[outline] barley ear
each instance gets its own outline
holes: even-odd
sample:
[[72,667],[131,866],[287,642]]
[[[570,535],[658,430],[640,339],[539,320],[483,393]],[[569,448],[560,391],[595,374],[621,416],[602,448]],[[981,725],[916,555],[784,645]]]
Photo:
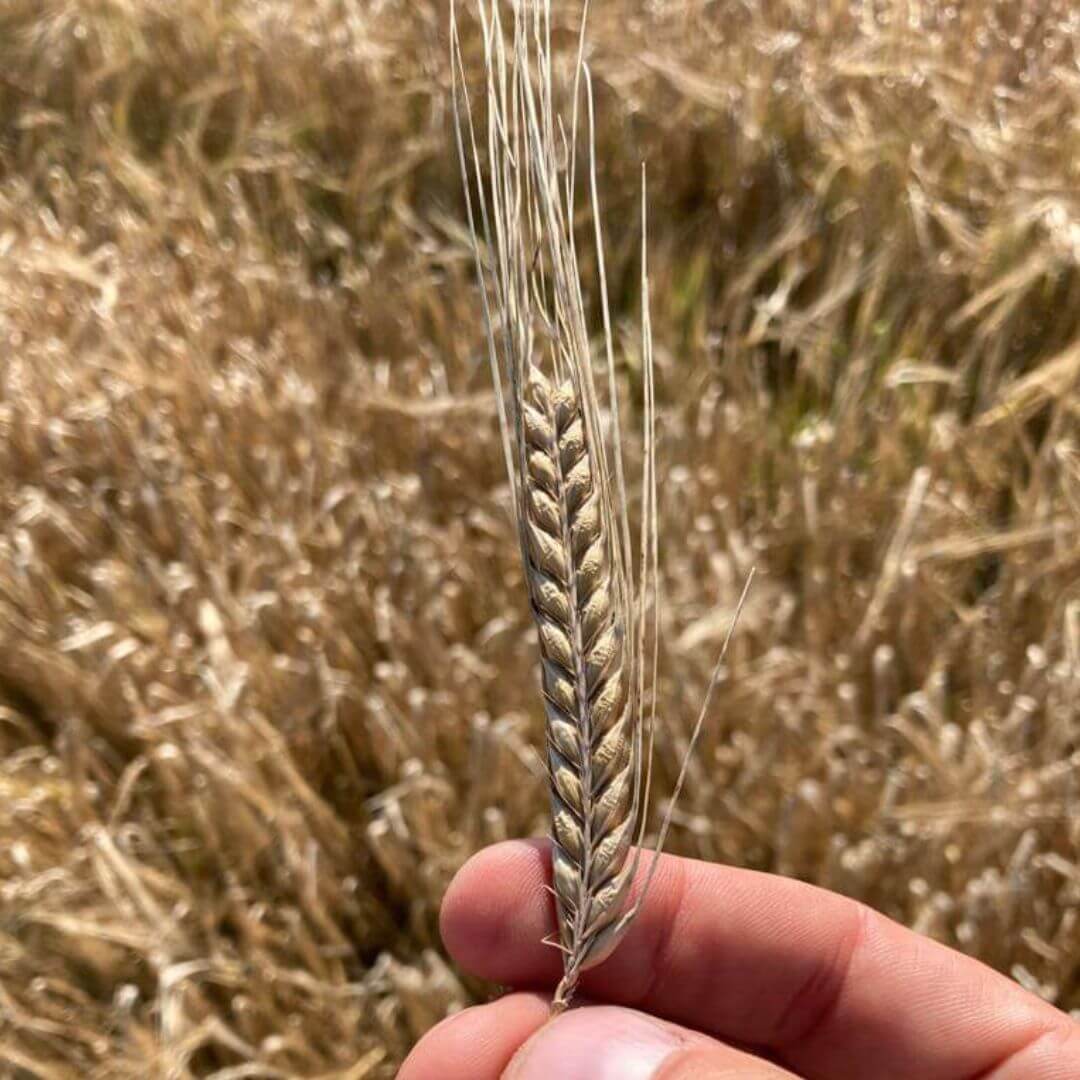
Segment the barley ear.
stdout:
[[[550,2],[511,3],[512,15],[504,29],[503,0],[476,0],[483,50],[486,127],[479,133],[472,118],[455,5],[451,3],[451,57],[457,144],[518,537],[539,644],[552,812],[553,890],[564,975],[553,998],[555,1011],[567,1007],[582,973],[611,955],[640,907],[656,866],[657,845],[642,894],[632,906],[629,891],[640,862],[646,825],[660,628],[655,445],[655,396],[644,223],[642,234],[642,338],[644,429],[638,575],[634,573],[595,155],[595,114],[591,77],[585,59],[584,16],[579,36],[569,137],[556,103],[552,74]],[[574,233],[580,98],[585,103],[588,206],[594,226],[609,422],[603,422]],[[666,835],[674,799],[660,830],[660,845]],[[704,708],[690,742],[695,743],[705,714]],[[674,798],[685,778],[685,761]]]

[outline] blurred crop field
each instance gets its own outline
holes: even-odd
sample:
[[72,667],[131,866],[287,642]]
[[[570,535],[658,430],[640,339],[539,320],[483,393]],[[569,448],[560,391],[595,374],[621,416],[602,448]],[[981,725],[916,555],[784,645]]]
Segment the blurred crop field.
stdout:
[[[386,1078],[431,1023],[494,990],[456,973],[441,950],[436,913],[447,882],[470,853],[497,839],[547,831],[537,655],[513,531],[452,135],[446,4],[432,0],[1,0],[0,5],[0,1075],[16,1078]],[[597,91],[599,168],[628,443],[639,420],[639,168],[648,162],[650,258],[657,360],[664,609],[655,810],[662,810],[746,572],[759,568],[672,830],[672,851],[803,878],[849,894],[1002,970],[1064,1009],[1080,1009],[1080,11],[1071,0],[657,0],[592,3],[590,53]],[[578,4],[558,4],[559,40],[574,42]],[[594,257],[583,247],[588,295],[595,304]]]

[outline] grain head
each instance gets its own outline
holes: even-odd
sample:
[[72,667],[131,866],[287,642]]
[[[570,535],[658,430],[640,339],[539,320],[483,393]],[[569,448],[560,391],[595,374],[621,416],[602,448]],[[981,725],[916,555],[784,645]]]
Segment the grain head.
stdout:
[[[580,45],[568,118],[556,106],[548,4],[513,8],[511,28],[504,38],[501,5],[480,3],[478,11],[484,34],[484,85],[488,182],[481,180],[482,162],[469,104],[455,21],[453,59],[460,99],[459,148],[484,297],[491,357],[530,600],[539,636],[552,807],[553,887],[565,976],[556,994],[555,1008],[565,1007],[581,972],[610,954],[633,915],[628,892],[638,860],[630,854],[642,831],[647,762],[644,754],[646,622],[654,549],[652,470],[646,464],[643,496],[642,573],[632,577],[630,535],[614,381],[614,358],[604,276],[592,139],[586,137],[589,207],[596,230],[611,423],[602,424],[574,232],[579,98],[584,97],[591,137],[594,111],[589,76]],[[651,375],[646,378],[646,460],[651,462]]]

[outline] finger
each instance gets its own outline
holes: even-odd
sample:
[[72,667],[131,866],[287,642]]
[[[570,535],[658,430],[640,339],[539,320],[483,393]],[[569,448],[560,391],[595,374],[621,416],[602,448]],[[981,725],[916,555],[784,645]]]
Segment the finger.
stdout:
[[792,1080],[792,1073],[701,1034],[631,1009],[608,1006],[573,1008],[539,1029],[523,1046],[505,1073],[505,1080],[630,1080],[736,1080]]
[[1068,1029],[1053,1028],[1036,1037],[1012,1055],[998,1067],[983,1075],[981,1080],[1074,1080],[1080,1073],[1080,1025],[1074,1024]]
[[[764,874],[663,856],[645,906],[612,958],[584,976],[582,989],[592,997],[637,1007],[726,1039],[763,1047],[807,1077],[859,1075],[869,1059],[875,1062],[875,1076],[941,1078],[990,1073],[1047,1032],[1068,1032],[1074,1022],[985,966],[903,928],[853,901],[802,883]],[[509,985],[551,987],[562,972],[558,953],[540,942],[554,930],[552,901],[543,887],[550,881],[550,846],[545,840],[501,844],[474,857],[457,876],[444,901],[442,924],[445,943],[461,965],[477,974]],[[1072,1054],[1075,1041],[1060,1040]]]
[[550,998],[533,994],[512,994],[492,1003],[467,1009],[448,1018],[427,1032],[409,1055],[398,1074],[398,1080],[498,1080],[519,1048],[550,1016]]

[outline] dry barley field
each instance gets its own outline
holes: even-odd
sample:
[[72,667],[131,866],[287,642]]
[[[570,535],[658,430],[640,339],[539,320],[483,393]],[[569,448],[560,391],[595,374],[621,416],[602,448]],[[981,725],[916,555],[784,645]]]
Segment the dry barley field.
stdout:
[[[0,1077],[388,1079],[417,1037],[448,1012],[494,992],[454,971],[437,937],[438,901],[458,865],[488,842],[548,831],[536,646],[513,524],[454,146],[446,4],[439,0],[0,0]],[[640,162],[648,162],[663,617],[653,808],[662,811],[747,571],[758,570],[670,830],[669,850],[820,882],[989,963],[1064,1009],[1080,1010],[1080,11],[1071,0],[593,0],[590,45],[617,368],[628,429],[640,424]],[[556,4],[557,39],[574,42],[578,4]],[[594,250],[582,245],[587,304],[596,306]]]

